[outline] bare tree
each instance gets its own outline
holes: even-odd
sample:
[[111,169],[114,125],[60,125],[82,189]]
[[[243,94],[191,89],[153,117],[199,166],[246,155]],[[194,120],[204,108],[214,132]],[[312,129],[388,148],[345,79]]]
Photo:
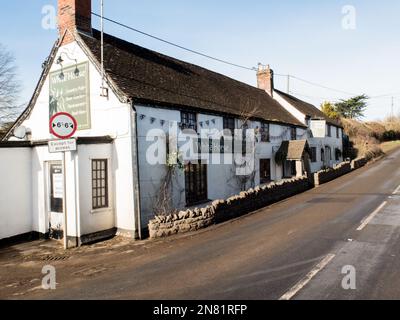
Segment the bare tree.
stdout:
[[21,106],[17,104],[18,97],[20,92],[20,86],[19,82],[17,78],[15,60],[14,56],[9,52],[0,43],[0,126],[5,123],[13,121],[19,114]]
[[[255,187],[255,178],[256,172],[254,169],[250,171],[249,163],[246,161],[239,165],[234,160],[234,177],[238,186],[239,186],[242,191],[244,191],[251,187]],[[243,139],[242,150],[247,152],[246,133],[249,123],[251,119],[259,114],[259,108],[255,107],[250,100],[246,100],[242,108],[239,119],[240,123],[240,129],[243,130],[242,137]],[[245,168],[248,174],[242,175],[237,174],[237,168]],[[251,156],[254,157],[255,149],[255,145],[251,145]]]

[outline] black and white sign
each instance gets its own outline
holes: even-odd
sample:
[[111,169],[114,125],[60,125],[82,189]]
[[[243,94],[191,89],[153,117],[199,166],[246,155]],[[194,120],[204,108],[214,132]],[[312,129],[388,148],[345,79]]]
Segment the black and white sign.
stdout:
[[59,174],[53,174],[52,179],[53,179],[52,183],[53,189],[53,198],[56,199],[63,199],[63,174],[61,173],[57,173]]
[[76,141],[75,139],[70,139],[68,140],[62,140],[50,141],[48,145],[49,147],[49,152],[51,153],[66,152],[71,151],[75,151],[77,150]]

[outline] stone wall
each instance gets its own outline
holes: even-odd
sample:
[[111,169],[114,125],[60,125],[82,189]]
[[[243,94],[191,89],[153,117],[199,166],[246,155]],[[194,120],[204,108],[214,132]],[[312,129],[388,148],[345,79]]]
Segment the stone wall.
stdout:
[[368,161],[367,159],[363,157],[364,158],[358,158],[354,160],[351,162],[351,166],[352,170],[355,170],[360,168],[366,165]]
[[203,208],[190,209],[176,214],[165,216],[158,216],[149,222],[149,232],[151,238],[158,238],[191,231],[195,231],[217,223],[227,221],[257,210],[269,205],[310,189],[312,185],[307,177],[302,177],[293,179],[285,180],[257,187],[241,193],[226,200],[216,200],[209,205]]
[[[308,177],[301,177],[272,183],[254,188],[231,197],[225,200],[217,200],[202,208],[189,209],[178,213],[166,216],[158,216],[149,222],[148,229],[149,227],[150,238],[159,238],[182,233],[199,230],[215,224],[221,223],[241,216],[257,210],[300,193],[304,192],[314,186]],[[314,184],[317,186],[326,183],[363,166],[369,161],[364,158],[360,158],[349,162],[343,162],[335,167],[320,171],[314,174]]]
[[314,174],[314,182],[315,186],[317,186],[328,182],[348,173],[351,172],[352,168],[350,162],[344,162],[334,167],[336,168],[329,168],[325,170],[322,170]]

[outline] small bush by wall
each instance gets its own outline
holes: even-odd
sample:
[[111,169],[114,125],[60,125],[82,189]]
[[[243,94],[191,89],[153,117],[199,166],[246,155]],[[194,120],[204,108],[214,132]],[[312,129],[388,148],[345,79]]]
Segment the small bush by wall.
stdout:
[[224,222],[262,208],[266,206],[307,190],[311,188],[310,180],[306,177],[284,180],[274,183],[257,187],[241,193],[226,200],[217,200],[204,208],[189,209],[172,215],[162,216],[158,216],[149,222],[149,232],[151,238],[158,238],[191,231],[195,231],[209,226],[213,224]]
[[334,167],[336,168],[329,168],[325,170],[322,170],[314,174],[314,184],[317,186],[328,182],[348,173],[352,170],[351,163],[349,162],[344,162]]

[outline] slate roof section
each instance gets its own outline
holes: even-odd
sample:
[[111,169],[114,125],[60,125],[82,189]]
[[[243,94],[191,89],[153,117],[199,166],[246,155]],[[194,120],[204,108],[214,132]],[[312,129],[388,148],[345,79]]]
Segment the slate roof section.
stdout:
[[[144,48],[107,34],[104,34],[105,45],[104,52],[105,60],[104,64],[106,73],[120,90],[128,97],[137,103],[141,103],[171,107],[190,108],[240,116],[243,111],[252,113],[254,119],[267,120],[267,121],[304,127],[306,126],[299,121],[287,111],[264,91],[209,70]],[[100,31],[93,29],[93,37],[83,34],[79,34],[82,40],[98,62],[100,61]]]
[[274,92],[275,91],[285,100],[292,105],[302,113],[311,118],[312,119],[326,120],[329,124],[342,128],[341,124],[335,120],[328,117],[319,109],[313,105],[281,91],[275,89]]

